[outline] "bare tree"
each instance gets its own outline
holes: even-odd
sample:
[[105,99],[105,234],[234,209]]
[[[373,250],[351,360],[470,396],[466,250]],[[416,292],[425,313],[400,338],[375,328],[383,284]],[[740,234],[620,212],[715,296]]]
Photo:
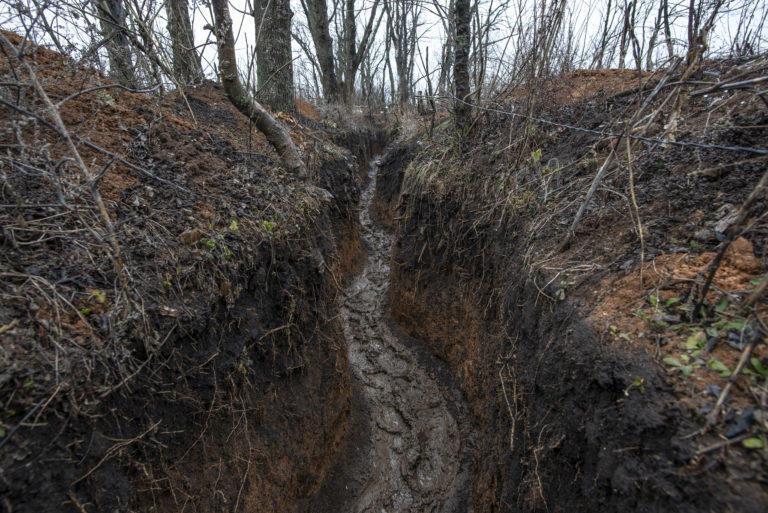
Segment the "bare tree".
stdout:
[[211,0],[215,25],[214,29],[218,43],[218,51],[219,71],[222,85],[229,99],[236,108],[248,117],[274,147],[288,169],[303,178],[307,177],[307,172],[298,150],[284,127],[271,116],[269,112],[250,96],[241,83],[237,66],[235,48],[235,42],[232,29],[232,21],[229,13],[228,0]]
[[131,47],[129,39],[126,33],[125,16],[125,11],[122,0],[94,0],[96,11],[100,21],[102,35],[107,42],[106,46],[108,51],[110,75],[119,83],[127,87],[135,87],[136,81],[131,55]]
[[357,13],[354,0],[344,0],[345,4],[342,41],[340,45],[341,53],[339,60],[343,65],[344,72],[341,87],[343,101],[348,104],[352,102],[357,73],[360,65],[365,55],[370,49],[373,39],[373,35],[377,32],[382,16],[376,16],[380,0],[374,0],[362,37],[358,44],[357,40],[356,21]]
[[340,95],[334,60],[333,41],[330,34],[328,11],[326,0],[301,0],[302,6],[305,12],[310,32],[314,45],[319,66],[324,97],[329,102],[338,101]]
[[257,35],[256,46],[258,100],[273,108],[286,112],[292,112],[294,108],[293,63],[291,48],[291,22],[293,15],[290,5],[290,0],[254,0],[253,14],[256,24]]
[[413,72],[418,39],[417,32],[421,10],[420,5],[414,0],[385,0],[384,6],[387,17],[387,28],[388,40],[394,48],[394,53],[397,82],[398,100],[401,105],[406,104],[410,99],[413,80]]
[[200,80],[203,75],[200,57],[195,49],[193,29],[190,20],[188,0],[166,0],[166,7],[168,19],[168,30],[171,40],[173,69],[177,79],[184,83],[190,83]]
[[454,79],[456,100],[454,106],[455,119],[457,127],[462,131],[466,131],[470,123],[470,106],[466,103],[470,95],[469,64],[471,13],[470,0],[454,0],[454,16],[456,29],[454,71]]

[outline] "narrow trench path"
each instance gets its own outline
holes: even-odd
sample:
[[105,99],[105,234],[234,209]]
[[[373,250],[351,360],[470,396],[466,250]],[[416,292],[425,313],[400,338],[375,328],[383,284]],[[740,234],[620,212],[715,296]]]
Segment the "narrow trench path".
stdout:
[[433,369],[442,364],[432,360],[425,365],[425,354],[418,355],[390,328],[386,314],[386,302],[389,286],[389,263],[393,236],[370,216],[374,194],[378,162],[375,157],[369,164],[361,204],[360,218],[362,237],[368,251],[366,266],[349,286],[342,304],[342,312],[353,377],[353,386],[357,386],[367,411],[368,433],[370,438],[351,478],[357,481],[356,497],[348,498],[350,511],[357,513],[441,512],[465,511],[469,479],[464,456],[466,451],[461,442],[463,429],[455,417],[460,409],[448,403],[461,400],[458,393],[449,393],[448,402]]

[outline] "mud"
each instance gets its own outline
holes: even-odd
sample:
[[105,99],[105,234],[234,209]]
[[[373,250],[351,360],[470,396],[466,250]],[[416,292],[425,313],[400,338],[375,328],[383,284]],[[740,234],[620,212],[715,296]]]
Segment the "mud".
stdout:
[[362,239],[369,253],[363,271],[350,283],[341,306],[345,335],[348,342],[353,384],[361,394],[368,413],[367,429],[359,430],[366,435],[359,457],[349,470],[350,482],[345,486],[352,492],[344,511],[365,512],[445,512],[462,510],[469,487],[468,473],[462,455],[467,446],[462,441],[463,424],[461,398],[445,394],[437,376],[442,364],[429,357],[421,358],[409,348],[418,342],[407,343],[393,332],[386,315],[389,284],[389,261],[393,238],[391,233],[372,218],[371,213],[379,162],[375,159],[369,164],[361,201],[360,221]]

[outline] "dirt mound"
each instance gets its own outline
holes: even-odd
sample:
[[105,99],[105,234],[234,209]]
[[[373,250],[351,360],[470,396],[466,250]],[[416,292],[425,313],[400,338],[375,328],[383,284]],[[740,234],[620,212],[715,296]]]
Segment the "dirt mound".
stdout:
[[[27,45],[25,56],[48,95],[59,104],[62,118],[95,182],[89,184],[59,132],[53,130],[27,71],[17,58],[0,60],[3,156],[0,160],[0,284],[0,368],[0,393],[4,404],[0,421],[0,492],[12,511],[151,510],[155,511],[244,509],[255,511],[296,510],[317,490],[346,432],[349,410],[349,374],[336,297],[348,262],[361,258],[355,231],[348,230],[360,193],[354,155],[332,142],[337,135],[285,118],[307,158],[313,181],[332,195],[287,176],[263,138],[211,82],[183,91],[128,92],[115,87],[100,74],[49,51]],[[368,145],[380,144],[386,134],[369,125],[359,131],[362,158]],[[94,191],[100,191],[112,231],[96,205]]]
[[[612,69],[586,70],[568,72],[546,80],[537,89],[537,97],[549,105],[562,106],[599,97],[608,97],[639,86],[653,74],[627,69]],[[504,96],[505,99],[524,100],[531,94],[530,87],[522,86],[517,88],[509,95]]]
[[[748,212],[752,223],[730,250],[705,301],[705,316],[692,322],[684,309],[687,293],[711,260],[736,210],[764,173],[764,160],[746,152],[668,147],[645,143],[633,144],[630,163],[623,147],[588,205],[571,244],[560,250],[574,216],[610,148],[610,140],[564,128],[532,124],[496,113],[478,114],[470,142],[461,146],[441,128],[420,138],[421,149],[407,166],[393,160],[385,190],[400,189],[400,201],[393,217],[397,231],[392,260],[392,309],[398,321],[448,363],[471,407],[478,436],[473,479],[473,511],[619,510],[690,511],[715,508],[761,511],[767,503],[764,442],[766,349],[762,342],[747,363],[715,425],[703,434],[701,428],[748,342],[758,334],[764,339],[765,298],[745,315],[739,307],[764,271],[768,247],[764,198]],[[645,96],[633,85],[630,71],[587,74],[578,91],[562,86],[552,102],[539,103],[537,116],[598,131],[618,131]],[[676,139],[718,145],[764,147],[768,141],[762,100],[747,92],[719,92],[707,98],[693,97],[683,108]],[[658,97],[642,133],[653,138],[663,135],[671,107]],[[604,79],[621,94],[595,94]],[[643,229],[643,245],[637,235],[638,217]],[[513,112],[518,101],[501,108]],[[558,77],[553,84],[574,78]]]

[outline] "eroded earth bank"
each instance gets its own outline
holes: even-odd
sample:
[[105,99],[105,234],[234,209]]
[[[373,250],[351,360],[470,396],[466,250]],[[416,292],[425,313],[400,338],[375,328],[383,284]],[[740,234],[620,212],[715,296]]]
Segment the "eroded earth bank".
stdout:
[[[348,512],[443,512],[464,510],[469,476],[461,454],[465,448],[459,423],[464,410],[462,404],[446,405],[446,399],[456,401],[455,395],[444,397],[437,378],[393,332],[386,316],[387,297],[389,290],[389,261],[393,238],[389,230],[372,219],[371,213],[379,161],[375,159],[369,164],[361,200],[360,221],[363,241],[369,254],[363,270],[350,284],[342,308],[354,386],[361,387],[369,422],[369,439],[350,479],[356,481],[357,496],[350,500]],[[441,365],[435,360],[431,360],[432,366]]]
[[[67,163],[65,143],[49,126],[16,110],[0,106],[2,156],[0,283],[0,508],[4,513],[75,512],[422,512],[765,511],[768,504],[766,387],[765,297],[745,315],[739,305],[765,272],[768,243],[764,196],[750,207],[751,225],[726,253],[700,316],[693,322],[683,309],[690,286],[711,261],[729,223],[764,171],[765,161],[740,153],[639,144],[610,168],[569,244],[563,237],[611,145],[592,135],[534,128],[491,113],[478,116],[472,139],[459,139],[450,121],[417,119],[394,140],[391,117],[329,117],[300,102],[295,116],[281,117],[308,162],[308,183],[283,172],[274,153],[213,82],[157,96],[110,89],[109,96],[73,93],[103,84],[104,77],[43,48],[28,48],[53,101],[61,101],[62,119],[73,133],[112,153],[80,148],[89,165],[103,170],[97,183],[122,253],[119,267],[83,179]],[[599,89],[576,94],[551,83],[542,88],[542,114],[568,124],[617,131],[621,114],[643,99],[631,73],[618,70],[569,76]],[[766,147],[768,115],[758,99],[724,91],[691,100],[678,125],[681,138],[733,147]],[[703,423],[723,389],[732,380],[731,394],[711,426]],[[713,121],[702,106],[722,100],[725,114]],[[751,360],[733,380],[739,357],[755,342]],[[21,108],[38,108],[33,95],[13,93]],[[7,77],[19,64],[5,54],[0,70]],[[651,117],[646,130],[658,132],[664,125]]]

